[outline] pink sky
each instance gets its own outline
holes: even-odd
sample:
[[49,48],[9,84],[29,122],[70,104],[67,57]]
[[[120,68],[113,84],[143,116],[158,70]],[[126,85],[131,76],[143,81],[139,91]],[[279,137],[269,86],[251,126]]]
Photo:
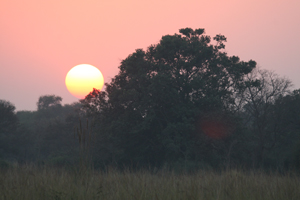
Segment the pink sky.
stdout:
[[68,91],[65,85],[65,76],[72,67],[78,64],[87,63],[96,66],[103,74],[106,83],[117,74],[120,61],[124,59],[138,48],[146,49],[149,45],[158,43],[162,35],[178,33],[179,28],[205,28],[207,34],[211,36],[221,33],[227,37],[226,49],[229,55],[236,55],[246,61],[254,59],[262,68],[272,70],[281,75],[291,79],[296,88],[300,88],[300,81],[298,77],[300,73],[299,57],[300,38],[300,0],[171,0],[154,0],[150,1],[132,0],[123,1],[117,0],[53,0],[49,1],[33,0],[0,0],[0,98],[9,101],[15,105],[18,110],[36,110],[36,103],[40,95],[54,94],[63,97],[63,104],[78,101]]

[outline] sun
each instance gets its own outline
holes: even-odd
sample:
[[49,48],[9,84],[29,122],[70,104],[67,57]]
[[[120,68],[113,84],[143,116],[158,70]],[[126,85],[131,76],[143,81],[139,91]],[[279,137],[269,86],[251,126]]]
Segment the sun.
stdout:
[[99,69],[91,65],[87,64],[81,64],[72,68],[67,74],[65,79],[65,83],[68,90],[71,94],[80,99],[84,99],[86,95],[93,91],[93,88],[100,90],[101,90],[104,84],[104,79],[102,74]]

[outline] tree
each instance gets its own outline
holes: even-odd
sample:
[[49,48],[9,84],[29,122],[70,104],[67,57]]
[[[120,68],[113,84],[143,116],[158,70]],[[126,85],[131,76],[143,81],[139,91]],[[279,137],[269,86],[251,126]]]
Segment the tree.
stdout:
[[179,30],[180,34],[163,36],[159,43],[151,46],[145,51],[139,49],[121,62],[119,74],[115,76],[110,84],[106,84],[106,90],[96,95],[98,99],[93,101],[100,112],[96,113],[101,129],[101,135],[106,134],[117,151],[111,156],[124,163],[162,165],[165,161],[170,162],[184,161],[197,158],[195,145],[203,131],[198,132],[196,128],[198,121],[211,112],[220,112],[223,116],[230,115],[234,102],[234,93],[239,92],[243,89],[244,77],[254,69],[256,65],[255,61],[244,62],[235,56],[229,57],[224,50],[226,38],[220,34],[213,38],[216,44],[211,44],[211,38],[204,34],[204,29],[194,29],[186,28]]
[[255,145],[254,149],[253,161],[253,165],[257,167],[262,165],[265,151],[270,150],[279,142],[279,134],[283,134],[283,131],[279,131],[278,125],[282,119],[280,115],[274,118],[274,105],[277,100],[281,97],[286,95],[290,93],[289,89],[292,85],[290,80],[280,77],[272,71],[257,69],[255,69],[245,77],[246,81],[245,85],[246,89],[242,95],[241,99],[243,100],[244,104],[244,116],[248,125],[251,130],[252,134],[252,139]]
[[289,94],[284,96],[283,95],[277,98],[271,110],[272,112],[270,116],[271,127],[273,128],[274,135],[274,139],[276,142],[272,151],[272,155],[275,162],[279,167],[283,168],[297,167],[297,169],[300,169],[300,150],[299,146],[300,142],[300,90],[295,90]]
[[40,96],[37,103],[37,111],[35,115],[36,119],[40,121],[40,123],[48,123],[48,119],[53,118],[51,119],[58,118],[63,119],[62,113],[63,111],[61,103],[62,99],[60,96],[50,95],[43,95],[45,96]]
[[81,110],[88,115],[94,115],[98,113],[100,113],[100,107],[104,107],[100,105],[105,102],[99,100],[102,98],[98,98],[101,94],[103,97],[104,93],[101,93],[100,90],[93,88],[93,91],[88,94],[84,99],[79,100],[82,106]]
[[8,102],[10,101],[0,100],[0,156],[1,160],[3,158],[8,159],[12,157],[12,152],[15,148],[14,144],[12,142],[15,137],[15,132],[16,134],[19,124],[19,122],[15,112],[15,107],[12,103]]
[[15,112],[15,106],[11,103],[7,101],[3,100],[0,100],[0,133],[6,133],[13,132],[17,127],[18,123],[18,119]]
[[40,96],[38,102],[37,101],[37,106],[38,110],[47,109],[51,107],[54,107],[61,106],[61,104],[62,98],[58,96],[52,95],[43,95],[45,96]]

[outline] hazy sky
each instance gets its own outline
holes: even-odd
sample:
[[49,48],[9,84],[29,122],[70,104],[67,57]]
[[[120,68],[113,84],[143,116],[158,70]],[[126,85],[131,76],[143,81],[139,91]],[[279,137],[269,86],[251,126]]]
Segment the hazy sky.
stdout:
[[300,73],[299,55],[300,39],[300,0],[294,0],[153,0],[149,1],[137,0],[54,0],[45,1],[39,0],[0,0],[0,98],[9,101],[15,105],[18,110],[36,110],[36,103],[41,95],[54,94],[63,97],[63,104],[79,101],[69,93],[65,85],[65,76],[72,67],[79,64],[86,63],[96,66],[103,74],[106,83],[117,74],[120,61],[139,48],[146,49],[149,45],[158,43],[163,35],[178,33],[179,28],[205,28],[207,35],[214,36],[220,33],[227,37],[226,49],[229,55],[237,55],[243,60],[247,61],[251,59],[255,60],[261,68],[273,70],[280,75],[291,79],[296,88],[300,88],[300,81],[298,77]]

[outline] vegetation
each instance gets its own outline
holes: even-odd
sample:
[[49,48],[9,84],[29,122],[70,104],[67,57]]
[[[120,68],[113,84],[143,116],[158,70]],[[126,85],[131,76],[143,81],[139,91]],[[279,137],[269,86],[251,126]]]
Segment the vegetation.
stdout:
[[138,171],[133,173],[129,170],[121,171],[107,168],[106,172],[102,171],[93,171],[89,174],[77,175],[71,171],[67,170],[52,168],[43,168],[39,169],[32,166],[15,167],[1,172],[0,173],[0,198],[4,200],[9,199],[21,199],[25,200],[40,199],[50,200],[54,199],[75,200],[87,199],[91,200],[96,199],[120,199],[124,200],[129,199],[162,199],[166,200],[193,199],[209,199],[238,200],[242,199],[265,200],[271,200],[300,199],[300,177],[294,174],[282,174],[274,173],[268,174],[260,172],[246,172],[235,170],[225,171],[221,173],[210,171],[199,171],[194,174],[178,174],[168,171]]
[[241,168],[251,170],[267,170],[283,172],[300,170],[300,90],[291,91],[292,83],[273,72],[257,68],[255,61],[242,61],[236,56],[228,56],[225,50],[226,37],[218,35],[213,38],[204,34],[204,29],[180,29],[179,34],[163,36],[159,43],[149,46],[146,50],[138,49],[121,62],[119,73],[107,84],[105,91],[94,90],[82,100],[70,105],[61,105],[62,98],[54,95],[43,95],[37,100],[37,111],[22,111],[16,112],[13,104],[4,100],[0,100],[0,165],[4,168],[15,162],[20,164],[31,163],[40,166],[62,167],[81,166],[82,171],[93,169],[104,170],[108,165],[120,170],[128,168],[136,170],[149,169],[168,169],[176,172],[197,173],[202,170],[220,170]]

